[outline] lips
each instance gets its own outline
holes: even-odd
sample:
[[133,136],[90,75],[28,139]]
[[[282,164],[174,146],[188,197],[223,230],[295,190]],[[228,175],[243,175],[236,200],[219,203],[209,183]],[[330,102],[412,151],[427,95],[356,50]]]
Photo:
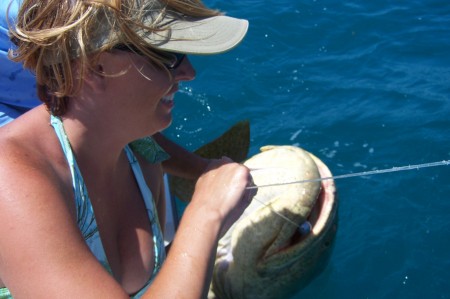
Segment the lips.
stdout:
[[171,95],[167,95],[162,98],[161,101],[164,103],[173,103],[173,100],[174,96],[172,93]]
[[166,107],[170,109],[173,108],[174,104],[174,94],[170,94],[172,95],[167,95],[162,98],[160,102]]

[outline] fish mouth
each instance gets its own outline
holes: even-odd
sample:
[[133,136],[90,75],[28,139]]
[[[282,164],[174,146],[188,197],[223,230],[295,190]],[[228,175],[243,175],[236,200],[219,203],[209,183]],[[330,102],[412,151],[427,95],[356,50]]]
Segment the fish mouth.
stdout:
[[[323,242],[322,246],[326,248],[330,247],[337,229],[337,204],[336,187],[333,179],[327,179],[321,181],[321,189],[316,201],[316,202],[306,220],[310,225],[310,232],[304,232],[300,230],[301,223],[299,223],[299,229],[294,232],[289,243],[284,248],[280,248],[279,252],[285,252],[309,246],[313,243]],[[310,154],[316,164],[321,178],[328,178],[333,176],[326,165],[314,155]]]
[[[260,188],[243,215],[219,242],[214,271],[212,289],[218,294],[235,294],[225,298],[243,298],[238,294],[258,294],[265,298],[285,298],[284,294],[293,294],[307,284],[326,267],[332,252],[332,246],[337,227],[337,200],[334,180],[328,179],[317,182],[316,178],[327,178],[332,176],[326,165],[312,154],[296,147],[288,146],[269,146],[261,149],[261,153],[247,160],[245,165],[250,168],[272,168],[264,173],[255,171],[253,178],[257,186],[265,186],[269,188]],[[311,231],[302,234],[298,228],[306,221],[311,224]],[[283,182],[302,182],[299,184],[283,184]],[[273,178],[281,182],[276,186]]]

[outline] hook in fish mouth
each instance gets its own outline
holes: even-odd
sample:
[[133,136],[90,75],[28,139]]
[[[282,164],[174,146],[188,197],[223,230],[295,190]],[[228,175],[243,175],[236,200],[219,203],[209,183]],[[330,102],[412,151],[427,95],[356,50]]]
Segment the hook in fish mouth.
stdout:
[[[286,219],[286,221],[296,226],[298,228],[293,233],[289,241],[285,246],[279,248],[277,252],[270,255],[274,256],[279,253],[288,253],[291,251],[298,249],[297,246],[302,246],[303,243],[317,242],[318,237],[326,233],[326,229],[332,229],[335,233],[338,225],[334,224],[331,228],[329,226],[336,216],[335,206],[337,205],[336,190],[334,181],[330,180],[324,180],[320,182],[320,192],[315,203],[305,221],[299,223],[295,223],[284,215],[279,216]],[[317,166],[321,178],[331,176],[331,174],[327,167],[316,157],[312,156],[313,159]],[[334,237],[323,243],[324,249],[330,246]],[[271,258],[268,255],[264,258]],[[309,244],[304,245],[308,246]]]

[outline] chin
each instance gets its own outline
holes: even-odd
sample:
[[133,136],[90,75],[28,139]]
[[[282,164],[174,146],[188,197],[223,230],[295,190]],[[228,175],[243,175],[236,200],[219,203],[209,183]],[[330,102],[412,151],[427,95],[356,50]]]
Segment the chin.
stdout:
[[166,116],[161,119],[159,129],[156,131],[158,132],[162,131],[166,129],[172,124],[172,121],[173,119],[171,114]]

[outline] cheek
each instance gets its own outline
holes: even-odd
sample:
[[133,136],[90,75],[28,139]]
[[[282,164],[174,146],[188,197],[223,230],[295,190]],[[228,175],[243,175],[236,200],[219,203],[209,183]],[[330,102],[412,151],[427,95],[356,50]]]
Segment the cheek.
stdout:
[[136,69],[136,74],[137,78],[136,79],[140,81],[140,84],[143,84],[151,92],[155,94],[159,94],[164,95],[169,92],[173,85],[172,80],[171,74],[165,70],[155,67],[151,66],[147,66],[140,69]]
[[114,56],[115,60],[108,61],[106,72],[117,75],[107,76],[110,78],[108,87],[112,96],[118,96],[129,100],[134,99],[138,101],[144,101],[148,102],[151,99],[159,100],[159,99],[172,89],[172,79],[169,73],[165,70],[153,65],[144,58],[136,55],[130,56],[127,52],[122,55],[118,55]]

